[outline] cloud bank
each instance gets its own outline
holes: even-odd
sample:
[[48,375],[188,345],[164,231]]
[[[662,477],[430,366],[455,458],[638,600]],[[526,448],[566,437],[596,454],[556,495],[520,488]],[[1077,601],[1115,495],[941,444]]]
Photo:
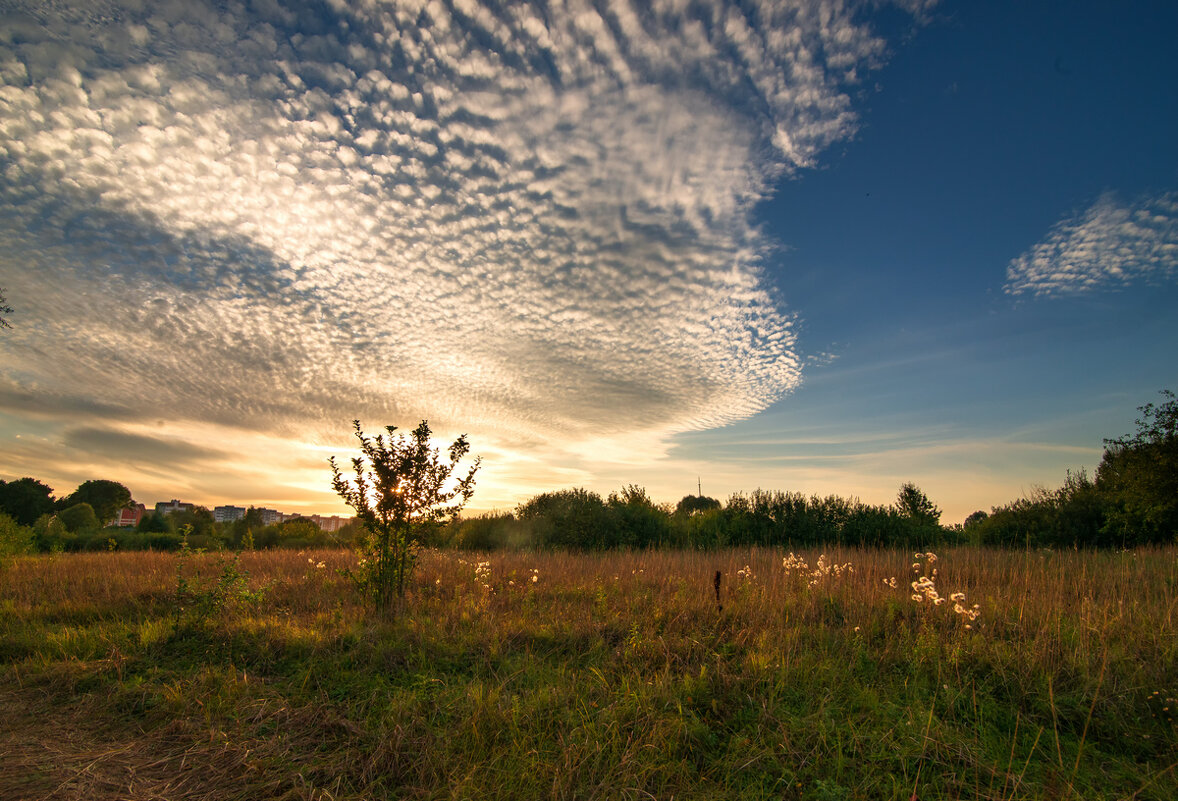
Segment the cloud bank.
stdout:
[[1009,295],[1030,294],[1036,296],[1071,294],[1122,286],[1139,280],[1160,281],[1173,279],[1178,271],[1178,193],[1141,198],[1132,203],[1123,203],[1112,193],[1103,195],[1082,215],[1056,223],[1043,241],[1009,263],[1004,290]]
[[[1,340],[0,396],[26,411],[87,409],[88,419],[175,421],[306,437],[344,430],[350,418],[410,425],[419,418],[520,443],[710,428],[754,414],[797,385],[800,370],[793,320],[758,266],[770,244],[749,221],[753,207],[784,174],[813,164],[825,148],[856,130],[847,89],[885,56],[885,46],[849,2],[554,2],[543,4],[404,2],[128,2],[6,3],[0,33],[0,267],[17,326]],[[116,440],[92,427],[73,434],[89,445]]]

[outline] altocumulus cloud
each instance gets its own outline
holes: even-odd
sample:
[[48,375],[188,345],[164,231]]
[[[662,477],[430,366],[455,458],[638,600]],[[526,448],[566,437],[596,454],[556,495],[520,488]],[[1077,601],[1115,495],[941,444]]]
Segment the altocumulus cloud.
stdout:
[[0,390],[12,397],[38,396],[48,407],[107,404],[126,416],[250,427],[274,433],[340,427],[340,417],[405,421],[419,418],[526,439],[572,439],[710,427],[751,415],[797,385],[800,365],[791,318],[758,268],[768,244],[749,221],[752,208],[781,176],[813,163],[825,147],[855,131],[847,88],[884,58],[885,46],[848,2],[556,2],[538,5],[476,2],[207,3],[177,2],[6,3],[0,36],[0,266],[21,325],[4,337]]
[[1138,280],[1161,281],[1174,278],[1178,267],[1178,193],[1171,192],[1126,203],[1111,193],[1103,195],[1084,213],[1056,224],[1042,241],[1008,265],[1005,291],[1009,294],[1058,295],[1122,286]]

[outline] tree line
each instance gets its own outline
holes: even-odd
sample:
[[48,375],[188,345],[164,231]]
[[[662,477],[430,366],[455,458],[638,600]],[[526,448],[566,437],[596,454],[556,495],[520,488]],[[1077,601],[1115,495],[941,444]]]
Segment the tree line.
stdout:
[[561,548],[596,551],[617,548],[682,548],[705,549],[735,546],[861,545],[887,547],[921,547],[942,544],[957,537],[957,533],[940,525],[940,512],[917,486],[905,483],[892,505],[873,505],[835,496],[819,497],[790,492],[758,490],[734,494],[723,504],[708,496],[686,496],[675,505],[653,503],[643,488],[631,484],[606,498],[580,487],[541,494],[520,505],[513,513],[496,513],[454,521],[434,536],[433,543],[488,550],[507,547]]
[[1135,434],[1104,440],[1104,454],[1093,478],[1084,471],[1068,473],[1062,486],[1055,489],[1039,488],[1025,497],[987,512],[978,511],[967,518],[962,529],[967,542],[1008,547],[1111,547],[1124,548],[1148,544],[1172,544],[1178,541],[1178,399],[1170,390],[1162,390],[1163,402],[1139,407]]
[[[733,546],[809,546],[926,547],[962,544],[1008,547],[1127,547],[1178,542],[1178,401],[1172,391],[1162,390],[1163,402],[1140,407],[1136,433],[1104,441],[1104,454],[1094,476],[1069,472],[1059,489],[1042,488],[1005,505],[971,514],[963,524],[942,526],[938,507],[913,483],[902,485],[893,504],[867,504],[853,498],[761,490],[731,495],[724,503],[706,496],[686,495],[675,505],[655,503],[641,486],[629,485],[605,497],[580,487],[539,494],[509,511],[464,518],[447,514],[415,521],[411,541],[434,546],[486,550],[516,548],[603,550],[618,548],[715,548]],[[365,538],[357,522],[329,535],[305,518],[264,526],[259,509],[250,509],[242,520],[217,524],[209,510],[201,507],[166,515],[147,513],[133,530],[102,527],[130,502],[130,491],[115,481],[89,480],[61,499],[54,499],[52,489],[32,477],[9,482],[0,481],[0,552],[150,548],[158,550],[177,549],[185,535],[191,547],[219,549],[352,545]]]
[[210,550],[285,547],[299,548],[351,545],[358,536],[356,523],[351,523],[334,532],[326,533],[310,519],[298,517],[280,523],[264,524],[262,510],[251,506],[240,520],[218,523],[209,509],[201,506],[169,513],[145,512],[135,527],[109,526],[121,510],[131,504],[131,493],[125,485],[112,480],[91,480],[84,482],[73,492],[59,499],[54,497],[52,488],[38,479],[26,477],[8,482],[0,480],[0,553],[112,550],[178,550],[185,539],[190,547]]
[[445,531],[435,533],[434,543],[481,549],[512,547],[570,548],[596,550],[623,547],[821,546],[916,547],[965,544],[1006,547],[1120,547],[1178,542],[1178,401],[1172,391],[1162,390],[1163,403],[1140,406],[1136,434],[1104,440],[1104,454],[1093,479],[1083,470],[1068,474],[1058,489],[1038,488],[1025,497],[969,516],[963,524],[941,525],[939,510],[916,485],[904,483],[892,505],[872,505],[848,498],[762,490],[732,495],[724,504],[713,498],[687,495],[674,507],[653,503],[641,487],[629,486],[607,498],[581,488],[541,494],[509,512],[453,521]]

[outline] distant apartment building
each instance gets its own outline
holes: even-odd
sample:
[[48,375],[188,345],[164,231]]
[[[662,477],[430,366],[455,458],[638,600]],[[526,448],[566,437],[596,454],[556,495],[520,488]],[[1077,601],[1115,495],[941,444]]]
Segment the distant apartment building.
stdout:
[[111,523],[111,525],[119,527],[134,527],[138,524],[146,512],[146,508],[144,504],[132,501],[130,506],[120,509],[118,513]]
[[[296,513],[286,513],[273,509],[262,507],[251,507],[260,515],[260,523],[265,526],[276,524],[295,519],[307,519],[314,523],[323,531],[329,533],[336,532],[355,519],[351,517],[312,515]],[[228,523],[244,519],[247,513],[247,507],[231,505],[220,505],[212,509],[213,518],[218,523]],[[169,514],[182,511],[191,511],[197,506],[192,503],[173,499],[167,502],[160,502],[155,505],[155,512],[161,514]],[[136,508],[121,510],[116,526],[136,526],[146,510],[143,504],[138,504]]]
[[175,498],[168,502],[158,502],[155,506],[155,512],[158,514],[170,514],[178,512],[193,510],[195,504],[180,501]]
[[352,518],[336,516],[336,515],[331,516],[311,515],[310,519],[326,533],[336,532],[344,526],[351,522]]
[[222,523],[231,522],[243,519],[246,513],[246,508],[237,506],[228,505],[216,506],[212,511],[215,522]]

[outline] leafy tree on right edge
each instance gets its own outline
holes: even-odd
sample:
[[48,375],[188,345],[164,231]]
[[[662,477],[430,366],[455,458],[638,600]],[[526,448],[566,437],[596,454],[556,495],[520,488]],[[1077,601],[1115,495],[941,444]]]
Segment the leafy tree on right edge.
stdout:
[[1136,421],[1137,431],[1134,435],[1105,440],[1105,452],[1097,471],[1096,486],[1109,502],[1105,527],[1105,534],[1127,545],[1142,543],[1170,543],[1178,537],[1178,399],[1172,391],[1161,390],[1165,401],[1159,405],[1151,403],[1137,408],[1141,415]]

